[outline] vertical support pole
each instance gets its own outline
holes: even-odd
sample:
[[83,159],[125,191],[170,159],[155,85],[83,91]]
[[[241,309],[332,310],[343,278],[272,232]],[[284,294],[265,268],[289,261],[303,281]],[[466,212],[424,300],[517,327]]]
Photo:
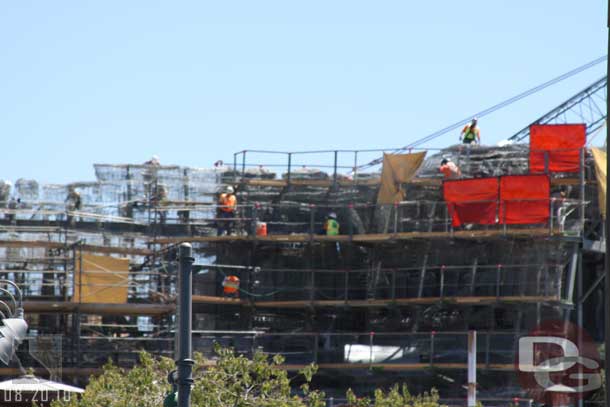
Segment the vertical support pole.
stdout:
[[346,267],[345,271],[345,275],[344,294],[344,301],[347,305],[348,300],[348,296],[349,280],[349,271]]
[[234,184],[238,183],[237,182],[237,157],[239,153],[234,153],[233,168],[234,180]]
[[182,243],[179,248],[179,309],[178,317],[179,325],[177,332],[178,356],[177,364],[178,376],[178,407],[191,407],[191,387],[193,383],[192,370],[194,363],[192,356],[192,265],[194,261],[192,254],[192,246],[188,243]]
[[440,288],[439,297],[442,299],[444,296],[444,291],[445,273],[445,269],[446,269],[445,265],[442,265],[440,269]]
[[478,257],[474,259],[474,262],[472,267],[471,276],[471,295],[474,296],[475,294],[476,287],[475,286],[476,279],[476,275],[478,263]]
[[[604,220],[606,234],[605,243],[605,261],[604,265],[605,279],[605,305],[604,309],[605,319],[604,323],[605,331],[604,340],[606,352],[605,353],[605,367],[610,366],[610,352],[606,350],[610,349],[610,239],[607,237],[610,232],[610,217],[607,215],[610,214],[610,200],[606,199],[606,217]],[[605,401],[606,407],[610,407],[610,368],[605,368],[605,390],[606,388]],[[607,36],[608,38],[607,46],[610,51],[610,7],[608,7],[608,18],[607,22],[608,32]],[[610,126],[606,126],[606,146],[610,145]],[[607,112],[610,111],[610,98],[606,98],[606,106]],[[607,160],[606,167],[606,175],[610,169],[610,161]],[[606,86],[606,95],[610,90],[610,83],[608,80]],[[610,58],[607,61],[607,73],[610,69]]]
[[245,149],[242,153],[242,166],[241,177],[244,178],[245,176],[246,158],[246,151]]
[[584,235],[585,221],[585,183],[586,185],[585,178],[585,149],[584,147],[580,149],[580,193],[580,208],[579,212],[580,218],[580,225],[581,234]]
[[392,282],[391,293],[391,297],[392,301],[394,301],[396,297],[396,269],[393,269],[392,272]]
[[358,151],[355,151],[354,154],[354,161],[353,180],[354,186],[357,186],[358,165]]
[[436,332],[435,331],[431,331],[430,334],[430,358],[429,363],[431,368],[432,367],[434,362],[435,346],[435,336]]
[[338,152],[336,149],[334,152],[333,177],[333,189],[336,189],[337,185],[337,176],[338,156]]
[[[582,329],[578,329],[577,338],[577,345],[578,349],[583,349],[583,343],[582,330],[584,327],[583,308],[583,304],[582,300],[583,296],[583,269],[582,250],[580,246],[578,248],[577,285],[576,303],[577,321],[577,325]],[[582,397],[578,397],[578,407],[583,407],[583,401]],[[583,375],[582,364],[579,364],[578,374]]]
[[470,330],[468,333],[468,398],[467,407],[476,407],[476,380],[477,358],[476,331]]
[[373,362],[373,358],[374,356],[373,351],[374,337],[375,333],[374,332],[370,332],[369,335],[369,365],[372,366]]
[[399,205],[396,201],[393,206],[394,210],[394,232],[395,234],[398,233],[398,213]]
[[289,186],[291,181],[291,176],[292,158],[292,153],[288,153],[287,173],[287,186]]
[[[550,207],[549,226],[549,235],[552,236],[553,234],[553,226],[554,228],[553,218],[555,214],[554,209],[554,202],[555,202],[553,198],[551,198],[549,199]],[[559,219],[557,219],[557,222],[559,226],[561,224]]]
[[313,239],[313,235],[315,234],[315,214],[316,208],[314,204],[309,204],[310,215],[309,227],[310,243]]
[[501,281],[502,265],[500,264],[497,265],[496,274],[496,297],[500,297],[501,291],[500,292]]

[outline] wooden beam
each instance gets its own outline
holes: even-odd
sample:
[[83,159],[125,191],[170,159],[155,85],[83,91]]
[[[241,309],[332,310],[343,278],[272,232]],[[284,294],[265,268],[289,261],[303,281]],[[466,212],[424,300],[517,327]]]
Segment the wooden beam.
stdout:
[[96,303],[80,303],[57,301],[24,301],[24,309],[26,313],[69,313],[78,311],[84,314],[103,315],[132,315],[153,316],[164,315],[175,311],[175,304],[144,304],[132,303],[118,304]]
[[[245,185],[265,187],[274,187],[283,188],[287,186],[286,180],[276,179],[271,180],[265,179],[242,179],[240,182]],[[306,186],[321,187],[325,188],[330,187],[333,183],[332,179],[324,180],[314,180],[292,179],[290,184],[296,186]],[[364,186],[376,186],[380,184],[380,178],[372,178],[353,181],[354,180],[338,180],[337,183],[341,186],[351,186],[355,185]],[[406,185],[442,186],[442,178],[414,178]],[[555,186],[568,185],[579,185],[581,181],[577,178],[551,178],[551,185]]]
[[[447,239],[451,238],[462,239],[476,239],[507,236],[514,238],[519,237],[527,238],[538,236],[562,235],[557,229],[550,233],[548,228],[535,228],[527,229],[509,228],[505,233],[502,229],[488,230],[460,230],[452,232],[412,232],[377,234],[356,234],[352,236],[351,242],[372,243],[419,239]],[[170,244],[186,242],[194,243],[199,242],[245,242],[249,241],[283,243],[310,242],[310,234],[291,234],[289,235],[247,236],[191,236],[160,238],[152,241],[152,243],[163,244]],[[347,235],[330,236],[322,235],[312,235],[311,240],[318,242],[349,242],[351,238]]]
[[264,301],[249,301],[245,300],[211,296],[199,296],[193,296],[193,304],[250,305],[261,308],[297,308],[320,307],[384,307],[394,305],[417,305],[432,304],[441,302],[462,305],[477,305],[499,303],[534,303],[557,302],[561,300],[556,296],[504,296],[498,297],[494,296],[464,297],[422,297],[387,299],[357,300],[316,300]]

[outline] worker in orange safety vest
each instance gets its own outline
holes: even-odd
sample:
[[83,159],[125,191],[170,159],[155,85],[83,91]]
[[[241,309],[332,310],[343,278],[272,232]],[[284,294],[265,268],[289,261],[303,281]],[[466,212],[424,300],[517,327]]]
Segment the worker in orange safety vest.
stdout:
[[235,214],[237,205],[237,201],[233,187],[229,186],[224,190],[226,191],[219,196],[218,205],[218,212],[217,233],[219,237],[226,234],[232,234],[233,230]]
[[453,179],[461,177],[461,171],[459,167],[453,162],[450,159],[444,158],[441,162],[439,169],[444,175],[444,179]]
[[230,275],[225,277],[222,283],[223,289],[223,293],[228,296],[239,297],[240,278],[234,275]]

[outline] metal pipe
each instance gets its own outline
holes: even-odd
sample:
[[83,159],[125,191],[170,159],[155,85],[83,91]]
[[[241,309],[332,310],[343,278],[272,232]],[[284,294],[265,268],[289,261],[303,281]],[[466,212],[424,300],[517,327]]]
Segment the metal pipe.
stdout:
[[14,305],[14,311],[10,311],[10,307],[9,310],[9,317],[15,313],[17,308],[18,308],[17,302],[14,297],[9,291],[5,289],[0,287],[0,292],[3,292],[7,294],[11,299]]
[[468,332],[468,398],[467,407],[476,407],[476,378],[477,358],[476,331],[472,330]]
[[194,260],[192,256],[192,246],[188,243],[182,243],[179,248],[179,291],[180,289],[178,319],[179,323],[178,336],[178,359],[176,363],[178,372],[178,407],[190,407],[191,403],[191,387],[194,382],[192,375],[192,370],[194,363],[192,356],[192,267]]
[[[5,283],[14,287],[19,296],[18,306],[19,308],[23,308],[23,298],[21,289],[19,288],[17,284],[9,280],[2,279],[1,281],[0,279],[0,283]],[[14,296],[13,299],[14,301]]]

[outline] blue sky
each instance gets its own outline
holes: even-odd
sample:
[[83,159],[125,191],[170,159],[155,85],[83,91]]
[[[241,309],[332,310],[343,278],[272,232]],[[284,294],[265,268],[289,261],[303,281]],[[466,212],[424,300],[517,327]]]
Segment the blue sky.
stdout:
[[[0,179],[33,178],[50,183],[94,179],[92,163],[140,163],[157,153],[163,163],[207,167],[218,159],[231,160],[233,152],[244,149],[299,150],[345,148],[381,148],[401,146],[607,53],[606,4],[602,0],[358,1],[263,1],[151,1],[34,1],[22,0],[0,4],[0,78],[0,132],[3,142]],[[482,142],[490,144],[502,140],[607,72],[604,64],[481,120]],[[456,142],[455,132],[434,141],[434,147]]]

